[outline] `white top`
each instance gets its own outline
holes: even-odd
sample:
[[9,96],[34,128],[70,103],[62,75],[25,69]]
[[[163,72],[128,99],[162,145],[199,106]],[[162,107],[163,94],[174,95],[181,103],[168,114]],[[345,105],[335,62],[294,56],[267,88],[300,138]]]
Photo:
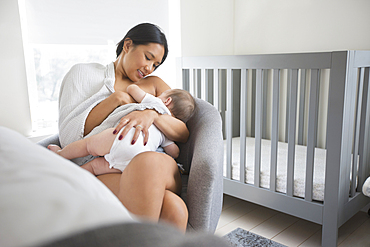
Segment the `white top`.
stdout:
[[[123,105],[117,108],[98,126],[93,129],[89,134],[84,137],[84,127],[86,119],[90,111],[98,104],[114,92],[115,75],[113,62],[105,66],[94,63],[89,64],[78,64],[72,67],[63,80],[61,87],[59,99],[59,135],[60,143],[62,148],[73,142],[99,133],[105,129],[115,127],[122,117],[135,110],[155,109],[162,114],[168,114],[168,110],[165,106],[166,111],[154,105],[143,102],[141,104],[135,103]],[[77,164],[81,165],[93,159],[93,156],[89,156],[72,160]]]
[[114,92],[115,73],[114,72],[114,64],[112,63],[106,66],[94,63],[88,64],[78,64],[73,66],[64,78],[61,86],[59,98],[59,129],[61,146],[63,147],[77,140],[83,139],[84,127],[85,121],[90,111],[98,104]]

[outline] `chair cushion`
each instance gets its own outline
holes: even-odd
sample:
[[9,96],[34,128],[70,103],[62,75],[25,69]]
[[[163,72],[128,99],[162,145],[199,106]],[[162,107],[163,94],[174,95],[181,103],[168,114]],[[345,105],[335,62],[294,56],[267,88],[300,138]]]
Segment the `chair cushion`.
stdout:
[[84,230],[115,223],[132,222],[137,222],[108,188],[90,173],[71,162],[40,146],[33,143],[18,133],[4,127],[0,127],[0,223],[0,246],[21,246],[38,245],[43,242],[57,237],[61,237]]

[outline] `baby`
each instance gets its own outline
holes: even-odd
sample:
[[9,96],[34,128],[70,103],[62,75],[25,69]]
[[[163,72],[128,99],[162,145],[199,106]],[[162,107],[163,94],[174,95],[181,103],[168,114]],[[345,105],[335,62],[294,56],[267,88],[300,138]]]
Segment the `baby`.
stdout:
[[[115,128],[110,128],[105,130],[100,133],[72,143],[62,149],[56,145],[48,145],[49,149],[67,159],[72,159],[89,155],[105,157],[99,157],[85,164],[81,167],[89,171],[96,176],[108,173],[119,173],[123,171],[133,157],[140,153],[147,151],[156,151],[160,145],[166,153],[176,159],[179,154],[179,148],[174,142],[166,138],[162,132],[157,129],[153,124],[148,128],[149,136],[148,142],[145,146],[143,143],[143,137],[141,133],[138,139],[133,145],[131,141],[135,132],[135,128],[131,129],[122,140],[118,140],[120,134],[116,135],[111,134]],[[185,122],[190,118],[193,113],[195,107],[195,103],[193,98],[187,91],[178,89],[170,89],[165,91],[157,97],[147,93],[134,84],[127,87],[127,93],[133,97],[138,103],[143,103],[150,104],[153,108],[161,110]],[[142,127],[138,125],[136,128]]]

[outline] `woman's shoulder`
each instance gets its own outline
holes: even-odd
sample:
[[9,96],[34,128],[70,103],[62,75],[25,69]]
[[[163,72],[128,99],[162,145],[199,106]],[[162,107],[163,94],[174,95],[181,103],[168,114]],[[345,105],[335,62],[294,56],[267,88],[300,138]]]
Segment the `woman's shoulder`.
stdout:
[[71,68],[65,76],[62,82],[60,91],[72,90],[76,91],[77,89],[80,90],[85,91],[88,89],[95,91],[101,88],[104,84],[104,80],[106,76],[106,71],[108,67],[97,63],[79,63],[71,67]]
[[144,78],[139,81],[141,83],[165,83],[160,77],[152,75],[148,76]]
[[70,70],[71,71],[75,71],[77,72],[89,70],[105,70],[107,66],[108,65],[104,65],[97,63],[80,63],[73,65]]
[[170,88],[160,77],[156,76],[149,76],[140,80],[140,81],[136,84],[141,85],[139,84],[147,86],[149,85],[151,86],[155,89],[156,93],[156,96],[160,95],[163,91],[165,91]]
[[93,80],[95,77],[98,81],[103,80],[109,67],[109,65],[104,65],[97,63],[80,63],[73,65],[67,73],[64,78],[64,80]]

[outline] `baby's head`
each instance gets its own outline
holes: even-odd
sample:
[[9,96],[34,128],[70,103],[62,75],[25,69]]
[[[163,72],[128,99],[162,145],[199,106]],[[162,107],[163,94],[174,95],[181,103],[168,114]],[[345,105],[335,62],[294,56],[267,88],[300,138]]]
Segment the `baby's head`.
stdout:
[[169,89],[162,93],[159,97],[164,103],[170,111],[173,116],[181,120],[185,123],[189,120],[193,113],[195,108],[195,103],[194,99],[189,92],[179,89]]

